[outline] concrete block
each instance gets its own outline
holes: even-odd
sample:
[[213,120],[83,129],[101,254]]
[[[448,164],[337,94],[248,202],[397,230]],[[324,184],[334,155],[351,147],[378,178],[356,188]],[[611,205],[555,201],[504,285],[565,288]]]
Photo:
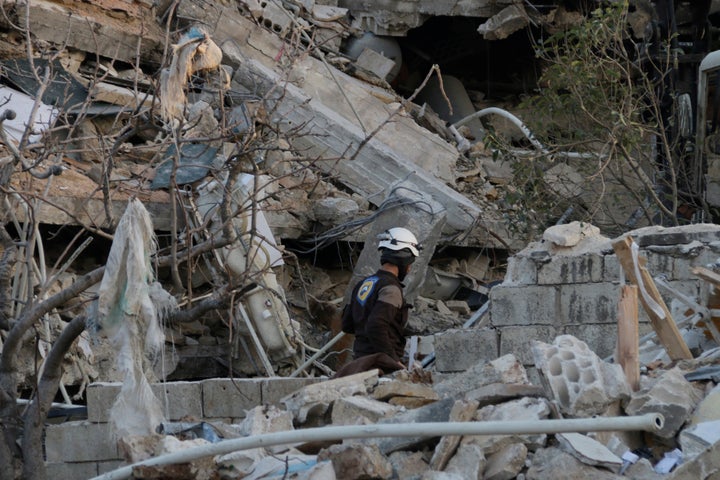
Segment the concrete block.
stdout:
[[621,267],[616,255],[613,254],[609,255],[605,255],[603,258],[603,280],[613,282],[617,281],[619,282],[621,278]]
[[601,358],[606,358],[614,354],[617,340],[617,324],[579,324],[565,325],[560,333],[571,335],[584,342],[595,354]]
[[641,251],[641,256],[645,256],[647,259],[646,267],[648,271],[653,277],[664,274],[671,278],[673,274],[675,265],[675,258],[666,254],[656,252],[649,250]]
[[98,472],[98,464],[94,462],[81,462],[79,463],[46,463],[46,475],[48,479],[59,480],[72,480],[92,478],[103,472]]
[[535,261],[529,257],[525,256],[513,256],[508,259],[508,264],[504,281],[504,284],[513,285],[533,285],[537,283],[537,266]]
[[182,419],[183,417],[192,416],[199,420],[203,418],[202,387],[200,382],[174,382],[153,384],[152,388],[157,398],[159,399],[168,420],[174,421]]
[[554,324],[559,314],[559,287],[530,285],[526,286],[510,286],[502,284],[494,287],[490,290],[491,312],[491,321],[494,326],[523,325]]
[[[192,416],[199,419],[203,417],[202,404],[202,388],[200,382],[168,382],[153,384],[151,387],[163,408],[164,414],[168,420],[175,421],[188,416]],[[87,389],[88,420],[92,422],[108,422],[110,410],[121,388],[121,383],[99,383],[90,384]]]
[[555,337],[559,333],[554,326],[539,326],[511,326],[500,328],[500,355],[513,354],[518,358],[523,365],[534,365],[534,362],[531,349],[531,343],[534,339],[546,342],[552,342]]
[[117,460],[121,459],[110,424],[104,423],[93,423],[86,421],[78,421],[52,425],[48,425],[46,429],[46,459],[47,463],[71,462],[93,462],[107,460]]
[[323,380],[322,378],[300,378],[280,377],[264,378],[261,383],[261,399],[263,405],[270,405],[281,406],[280,400],[285,397],[306,386],[312,384],[317,383]]
[[692,227],[694,228],[680,227],[671,227],[667,228],[659,227],[649,227],[631,232],[630,233],[641,248],[653,245],[663,246],[685,244],[695,241],[706,243],[714,242],[720,240],[720,226],[713,224],[699,224]]
[[203,412],[205,418],[231,417],[236,418],[242,418],[246,417],[246,411],[262,404],[261,384],[265,379],[261,378],[255,379],[233,379],[223,378],[221,379],[208,379],[201,382],[203,395]]
[[620,287],[617,283],[604,282],[604,283],[565,285],[560,286],[560,304],[558,318],[560,324],[612,323],[617,321],[617,308],[620,291]]
[[541,285],[568,284],[578,283],[601,282],[603,279],[603,269],[604,265],[603,256],[598,254],[584,254],[586,255],[566,256],[559,255],[552,257],[550,261],[538,266],[537,271],[537,283]]
[[438,372],[454,372],[463,371],[483,360],[488,361],[498,358],[499,346],[498,335],[495,330],[485,329],[459,329],[445,331],[434,336],[435,356],[435,367]]

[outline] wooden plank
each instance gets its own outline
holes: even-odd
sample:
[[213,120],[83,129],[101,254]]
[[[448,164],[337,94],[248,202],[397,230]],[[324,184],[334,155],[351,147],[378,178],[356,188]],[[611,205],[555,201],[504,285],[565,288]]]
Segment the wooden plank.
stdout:
[[633,391],[638,391],[640,386],[639,344],[638,303],[638,287],[634,285],[623,285],[619,304],[617,352],[615,356],[616,361],[621,365],[625,374],[627,380]]
[[713,271],[704,267],[694,267],[690,270],[693,274],[717,287],[720,286],[720,274],[716,273]]
[[635,285],[642,283],[647,293],[655,303],[659,305],[662,311],[662,315],[657,314],[648,304],[643,295],[639,295],[643,307],[650,318],[651,324],[657,335],[659,340],[672,360],[691,359],[692,356],[674,321],[670,312],[659,292],[652,277],[641,261],[637,267],[640,273],[640,280],[636,276],[631,250],[634,242],[630,236],[626,236],[612,243],[615,252],[628,280]]

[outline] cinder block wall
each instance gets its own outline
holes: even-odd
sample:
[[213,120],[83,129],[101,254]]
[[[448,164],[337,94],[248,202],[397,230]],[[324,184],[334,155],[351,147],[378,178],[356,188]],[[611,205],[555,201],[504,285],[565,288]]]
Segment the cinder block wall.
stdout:
[[[490,290],[490,327],[479,330],[454,330],[435,335],[436,369],[442,372],[461,371],[482,360],[489,360],[512,352],[527,366],[532,366],[531,341],[536,340],[551,342],[557,335],[570,334],[584,341],[602,358],[612,355],[616,342],[618,304],[621,288],[621,268],[612,248],[612,240],[593,241],[594,249],[583,248],[583,244],[568,248],[550,247],[544,242],[534,243],[509,259],[508,270],[503,283]],[[647,269],[653,277],[664,275],[671,287],[704,305],[707,304],[709,285],[691,273],[692,267],[714,265],[720,256],[720,226],[708,224],[672,228],[650,227],[629,232],[647,261]],[[652,331],[641,305],[639,314],[641,335]],[[660,291],[669,308],[673,296]]]
[[[309,384],[319,382],[321,378],[297,378],[275,377],[270,378],[235,379],[221,378],[193,382],[180,382],[160,383],[152,385],[155,394],[163,405],[167,421],[188,421],[190,417],[200,421],[224,421],[230,423],[240,423],[245,416],[247,411],[259,405],[280,405],[280,399]],[[48,477],[57,480],[74,480],[90,478],[107,472],[124,465],[109,423],[109,412],[121,388],[120,383],[94,383],[87,387],[87,400],[88,420],[49,425],[46,429],[46,462]]]

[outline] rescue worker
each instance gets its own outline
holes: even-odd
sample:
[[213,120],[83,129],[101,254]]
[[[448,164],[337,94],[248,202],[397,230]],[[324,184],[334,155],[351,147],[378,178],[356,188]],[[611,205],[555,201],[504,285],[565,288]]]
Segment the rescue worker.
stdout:
[[379,236],[380,269],[372,275],[361,280],[354,286],[349,304],[344,307],[342,319],[342,331],[355,335],[353,350],[354,360],[336,372],[336,377],[357,373],[377,368],[381,369],[381,374],[389,373],[406,367],[401,361],[404,355],[405,345],[404,330],[407,322],[410,305],[405,303],[402,282],[410,270],[411,265],[419,255],[420,246],[414,234],[402,227],[395,227],[387,230]]

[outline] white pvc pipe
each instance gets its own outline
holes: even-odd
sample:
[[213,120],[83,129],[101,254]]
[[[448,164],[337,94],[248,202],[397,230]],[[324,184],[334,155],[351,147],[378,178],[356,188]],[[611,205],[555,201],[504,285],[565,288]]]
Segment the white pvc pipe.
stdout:
[[334,441],[355,438],[396,437],[421,437],[428,438],[447,435],[490,435],[541,434],[600,431],[658,431],[664,426],[664,417],[660,414],[649,413],[641,416],[615,417],[603,417],[580,419],[470,422],[435,422],[427,423],[332,426],[270,433],[247,437],[225,440],[220,442],[198,446],[152,458],[94,477],[89,480],[123,480],[131,477],[133,468],[139,466],[156,466],[185,463],[205,457],[224,454],[254,448],[313,441]]
[[508,111],[495,107],[490,107],[478,111],[464,118],[453,124],[454,127],[459,127],[469,122],[474,119],[490,114],[497,114],[509,120],[520,129],[533,146],[542,152],[547,153],[547,149],[538,141],[524,123],[517,117]]

